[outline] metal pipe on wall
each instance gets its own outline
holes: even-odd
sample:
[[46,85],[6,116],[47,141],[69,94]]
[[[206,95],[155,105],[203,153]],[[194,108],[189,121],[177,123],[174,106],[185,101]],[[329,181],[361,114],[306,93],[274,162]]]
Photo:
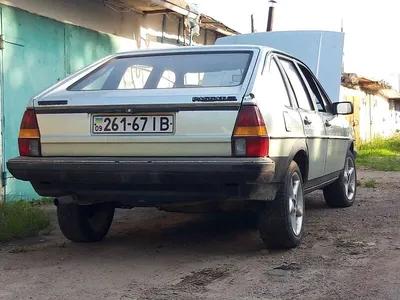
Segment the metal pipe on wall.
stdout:
[[273,29],[274,16],[275,4],[278,2],[275,0],[269,0],[270,4],[268,16],[267,31],[272,31]]
[[167,15],[163,14],[162,21],[162,32],[161,43],[164,43],[165,36],[166,26],[166,16]]

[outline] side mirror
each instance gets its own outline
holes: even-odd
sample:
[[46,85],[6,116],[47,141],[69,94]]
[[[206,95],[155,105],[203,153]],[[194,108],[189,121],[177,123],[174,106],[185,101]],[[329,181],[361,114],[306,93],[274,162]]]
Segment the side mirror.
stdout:
[[354,113],[354,107],[352,102],[336,102],[338,103],[333,103],[333,105],[334,113],[338,115],[349,115]]

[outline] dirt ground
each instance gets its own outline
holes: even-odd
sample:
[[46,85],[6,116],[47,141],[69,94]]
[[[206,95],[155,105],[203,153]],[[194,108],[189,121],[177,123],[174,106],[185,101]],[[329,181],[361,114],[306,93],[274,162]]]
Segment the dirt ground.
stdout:
[[377,188],[359,188],[357,204],[347,209],[328,209],[319,192],[308,196],[306,210],[306,234],[300,247],[292,250],[271,252],[265,249],[254,226],[242,221],[237,217],[223,217],[166,213],[151,209],[138,209],[118,212],[110,233],[104,242],[97,244],[74,244],[65,240],[57,228],[49,235],[0,245],[0,299],[66,299],[70,300],[133,299],[349,299],[400,299],[400,173],[387,173],[361,170],[358,177],[361,181],[373,178],[377,181]]

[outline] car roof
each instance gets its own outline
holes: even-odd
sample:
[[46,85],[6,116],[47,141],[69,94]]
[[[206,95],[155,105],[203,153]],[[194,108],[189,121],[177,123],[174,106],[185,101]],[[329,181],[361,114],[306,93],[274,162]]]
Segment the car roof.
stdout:
[[227,51],[237,51],[250,50],[252,51],[257,50],[261,50],[278,52],[284,54],[285,53],[276,49],[264,46],[254,45],[237,45],[233,44],[231,45],[214,45],[194,46],[180,47],[157,49],[147,49],[143,50],[139,49],[130,51],[122,52],[115,54],[114,57],[130,56],[143,55],[166,54],[172,53],[176,54],[177,53],[187,53],[203,51],[202,52],[222,51],[226,50]]

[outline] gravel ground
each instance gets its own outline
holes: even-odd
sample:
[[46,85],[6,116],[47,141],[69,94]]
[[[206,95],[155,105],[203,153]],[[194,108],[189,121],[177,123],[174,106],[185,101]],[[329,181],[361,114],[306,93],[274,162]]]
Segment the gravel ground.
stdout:
[[49,235],[0,245],[0,299],[66,299],[70,300],[133,299],[324,299],[400,299],[400,173],[379,172],[359,170],[360,181],[372,179],[377,181],[376,188],[359,188],[357,204],[347,209],[327,209],[320,192],[307,196],[305,235],[303,243],[299,248],[288,251],[267,251],[259,238],[256,228],[236,217],[217,218],[213,216],[175,214],[162,212],[152,209],[138,209],[118,212],[110,234],[104,242],[96,244],[74,244],[65,240],[57,228]]

